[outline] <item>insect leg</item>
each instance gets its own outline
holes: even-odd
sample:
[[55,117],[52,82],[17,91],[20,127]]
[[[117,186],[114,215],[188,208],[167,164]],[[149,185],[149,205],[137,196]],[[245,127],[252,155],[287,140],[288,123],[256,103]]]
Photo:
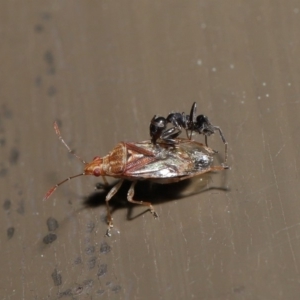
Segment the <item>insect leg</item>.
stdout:
[[137,182],[138,181],[133,181],[131,185],[127,195],[127,200],[132,203],[136,204],[145,205],[143,206],[148,206],[150,211],[155,218],[159,217],[158,216],[153,207],[151,203],[149,202],[137,201],[133,200],[134,192],[134,188]]
[[228,152],[228,145],[227,141],[226,141],[222,131],[220,127],[216,126],[214,126],[214,129],[218,131],[223,142],[225,146],[225,154],[224,163],[222,164],[226,165],[227,164]]
[[120,180],[110,191],[107,195],[105,201],[106,201],[107,213],[107,219],[108,227],[106,232],[106,236],[111,236],[110,231],[110,230],[113,226],[113,220],[111,216],[109,205],[109,201],[117,192],[120,188],[124,180]]
[[106,187],[109,185],[107,181],[105,176],[102,175],[101,177],[102,177],[104,184]]

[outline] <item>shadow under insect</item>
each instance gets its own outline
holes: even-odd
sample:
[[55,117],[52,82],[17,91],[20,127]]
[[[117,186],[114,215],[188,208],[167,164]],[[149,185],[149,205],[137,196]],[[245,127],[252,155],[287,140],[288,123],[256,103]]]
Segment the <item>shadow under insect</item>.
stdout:
[[[194,178],[174,183],[164,184],[154,183],[146,180],[144,181],[139,181],[135,187],[134,200],[144,202],[149,202],[155,206],[166,202],[181,199],[183,199],[196,194],[201,194],[205,192],[213,190],[228,191],[228,188],[221,186],[212,186],[211,183],[213,173],[207,173],[198,178]],[[125,180],[116,194],[109,202],[110,211],[112,215],[116,210],[127,208],[127,220],[133,220],[150,211],[148,210],[150,209],[138,204],[132,204],[127,199],[127,194],[132,182]],[[109,192],[119,181],[115,181],[112,183],[107,185],[100,183],[96,184],[97,191],[94,192],[84,199],[84,205],[87,207],[98,207],[106,204],[106,197]],[[136,214],[134,213],[138,207],[140,212]]]

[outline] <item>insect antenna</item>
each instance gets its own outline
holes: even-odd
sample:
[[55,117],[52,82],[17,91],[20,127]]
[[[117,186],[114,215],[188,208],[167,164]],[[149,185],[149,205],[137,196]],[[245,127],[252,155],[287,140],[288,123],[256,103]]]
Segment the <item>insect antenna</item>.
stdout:
[[43,199],[43,201],[47,200],[54,192],[59,186],[68,181],[74,178],[85,175],[84,171],[83,173],[78,174],[67,178],[57,184],[49,190],[46,194]]
[[73,155],[84,164],[87,164],[87,162],[85,161],[72,150],[71,149],[64,140],[61,135],[57,122],[55,120],[54,125],[54,129],[60,140],[63,144],[68,150],[68,152],[72,154]]
[[[84,164],[88,164],[83,159],[71,150],[71,149],[64,140],[61,135],[57,122],[55,121],[53,126],[56,133],[63,144],[68,150],[68,152],[72,154],[73,155]],[[67,178],[57,184],[48,191],[43,199],[43,200],[47,200],[54,192],[59,186],[68,181],[74,178],[81,176],[86,175],[84,171],[83,173],[78,174]]]

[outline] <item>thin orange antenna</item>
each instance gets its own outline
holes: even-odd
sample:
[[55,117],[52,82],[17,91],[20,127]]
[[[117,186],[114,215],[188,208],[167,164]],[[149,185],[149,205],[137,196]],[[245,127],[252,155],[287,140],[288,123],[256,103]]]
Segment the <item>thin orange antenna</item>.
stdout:
[[84,171],[83,173],[72,176],[65,179],[59,183],[57,184],[48,191],[43,199],[43,201],[47,200],[54,192],[59,186],[68,181],[72,179],[86,174],[85,173]]
[[68,150],[68,152],[72,154],[73,155],[84,164],[87,164],[86,161],[85,161],[79,156],[70,149],[70,148],[64,140],[61,135],[57,122],[55,120],[54,125],[54,129],[59,138],[63,144]]

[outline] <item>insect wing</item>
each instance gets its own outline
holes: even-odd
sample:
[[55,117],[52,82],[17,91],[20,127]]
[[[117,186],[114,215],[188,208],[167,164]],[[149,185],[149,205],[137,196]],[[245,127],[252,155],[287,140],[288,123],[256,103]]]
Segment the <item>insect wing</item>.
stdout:
[[178,143],[174,146],[160,144],[158,147],[149,142],[137,143],[134,145],[153,154],[152,156],[142,155],[137,156],[126,168],[124,175],[129,178],[144,179],[169,179],[197,174],[197,175],[209,171],[213,161],[213,153],[210,148],[205,147],[200,143],[186,139],[178,139]]

